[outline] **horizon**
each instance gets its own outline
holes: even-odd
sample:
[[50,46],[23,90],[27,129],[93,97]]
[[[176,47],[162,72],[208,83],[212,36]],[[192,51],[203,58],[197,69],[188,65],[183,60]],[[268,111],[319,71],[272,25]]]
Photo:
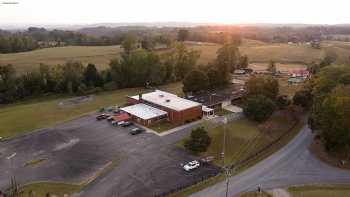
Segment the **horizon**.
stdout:
[[263,2],[255,0],[242,1],[238,2],[230,2],[223,0],[197,2],[181,0],[174,2],[169,2],[165,3],[159,0],[152,0],[147,2],[132,0],[125,2],[106,0],[86,2],[79,0],[71,2],[67,0],[50,2],[43,0],[32,0],[30,1],[18,0],[11,2],[0,0],[0,26],[15,26],[38,25],[52,26],[56,25],[67,26],[119,23],[192,23],[196,24],[200,23],[209,24],[229,25],[254,24],[289,24],[312,25],[329,25],[350,24],[350,16],[344,17],[342,13],[346,13],[350,3],[339,0],[333,0],[331,5],[329,2],[317,2],[317,9],[313,2],[305,2],[301,0],[297,0],[292,3],[280,2],[273,0],[268,0]]

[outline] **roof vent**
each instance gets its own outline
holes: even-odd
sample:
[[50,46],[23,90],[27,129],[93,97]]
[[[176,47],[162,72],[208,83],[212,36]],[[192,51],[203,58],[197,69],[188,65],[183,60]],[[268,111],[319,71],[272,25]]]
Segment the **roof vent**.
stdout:
[[166,99],[166,102],[170,102],[171,100],[170,99]]
[[164,95],[162,94],[160,94],[159,97],[164,97]]

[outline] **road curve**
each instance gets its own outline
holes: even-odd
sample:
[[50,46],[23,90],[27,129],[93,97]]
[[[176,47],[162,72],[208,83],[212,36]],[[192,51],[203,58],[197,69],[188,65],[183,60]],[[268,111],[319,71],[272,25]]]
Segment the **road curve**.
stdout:
[[[332,167],[320,161],[309,152],[308,147],[312,140],[312,135],[308,127],[304,126],[297,136],[281,149],[264,160],[238,175],[234,176],[229,179],[229,196],[233,196],[243,192],[256,190],[259,184],[264,189],[269,189],[282,187],[286,187],[294,185],[309,184],[342,184],[350,183],[350,171]],[[212,186],[191,195],[193,197],[224,197],[226,193],[226,182],[222,181]]]

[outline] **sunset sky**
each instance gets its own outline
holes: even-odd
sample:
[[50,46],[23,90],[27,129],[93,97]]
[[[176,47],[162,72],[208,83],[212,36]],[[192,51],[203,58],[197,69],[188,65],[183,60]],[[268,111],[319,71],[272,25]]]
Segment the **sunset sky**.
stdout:
[[81,24],[104,23],[133,22],[166,22],[170,21],[187,22],[236,23],[296,23],[319,24],[329,24],[350,23],[350,1],[346,0],[240,0],[144,0],[42,0],[0,0],[0,24]]

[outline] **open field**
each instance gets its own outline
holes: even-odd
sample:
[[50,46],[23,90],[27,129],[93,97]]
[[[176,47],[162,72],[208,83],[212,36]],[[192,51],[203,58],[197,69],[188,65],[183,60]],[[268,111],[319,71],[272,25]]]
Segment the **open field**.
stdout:
[[49,193],[58,197],[62,197],[66,194],[70,195],[77,192],[81,189],[81,187],[77,185],[66,184],[62,183],[32,183],[34,184],[29,184],[24,186],[20,189],[22,192],[20,196],[21,197],[31,197],[33,196],[29,196],[30,192],[36,197],[43,197],[48,193]]
[[[118,46],[68,46],[66,47],[49,48],[34,50],[35,51],[9,54],[0,54],[0,64],[12,64],[17,68],[19,73],[23,73],[39,66],[40,63],[51,65],[62,64],[69,60],[73,60],[80,61],[84,64],[93,63],[100,69],[106,69],[111,59],[118,57],[122,49]],[[282,63],[291,63],[306,64],[311,62],[320,60],[324,55],[324,50],[313,49],[309,46],[305,45],[271,44],[253,40],[243,40],[240,50],[242,54],[248,55],[250,62],[267,62],[271,60]],[[201,55],[198,64],[205,64],[212,61],[216,58],[216,51],[220,48],[220,44],[206,43],[198,43],[196,44],[191,42],[186,45],[190,48],[201,51]],[[345,53],[344,49],[338,53],[342,54]]]
[[307,45],[299,45],[277,44],[267,44],[269,45],[255,46],[244,46],[244,45],[240,47],[241,54],[246,54],[251,62],[267,62],[271,60],[281,63],[296,63],[305,64],[310,63],[313,61],[318,61],[322,59],[324,55],[324,50],[314,49]]
[[[147,91],[142,88],[131,88],[129,89],[124,89],[108,92],[104,92],[95,96],[94,100],[76,105],[65,107],[60,106],[59,103],[63,100],[68,98],[66,97],[61,98],[30,100],[32,101],[21,102],[5,106],[0,109],[0,136],[7,138],[13,137],[27,133],[33,130],[53,125],[63,121],[66,121],[82,115],[83,114],[98,110],[102,107],[119,104],[124,104],[126,95],[135,95],[142,91]],[[180,83],[175,83],[160,87],[160,88],[177,94],[182,92]]]
[[350,196],[350,187],[348,186],[303,186],[299,187],[292,187],[287,190],[292,194],[292,197],[341,197]]
[[17,68],[19,73],[31,70],[33,68],[38,67],[40,63],[51,65],[63,64],[67,61],[71,60],[80,61],[84,64],[93,63],[97,65],[101,69],[107,68],[108,65],[111,59],[118,57],[121,50],[120,46],[69,46],[65,47],[49,48],[34,50],[34,51],[18,53],[6,54],[0,54],[0,64],[13,64]]

